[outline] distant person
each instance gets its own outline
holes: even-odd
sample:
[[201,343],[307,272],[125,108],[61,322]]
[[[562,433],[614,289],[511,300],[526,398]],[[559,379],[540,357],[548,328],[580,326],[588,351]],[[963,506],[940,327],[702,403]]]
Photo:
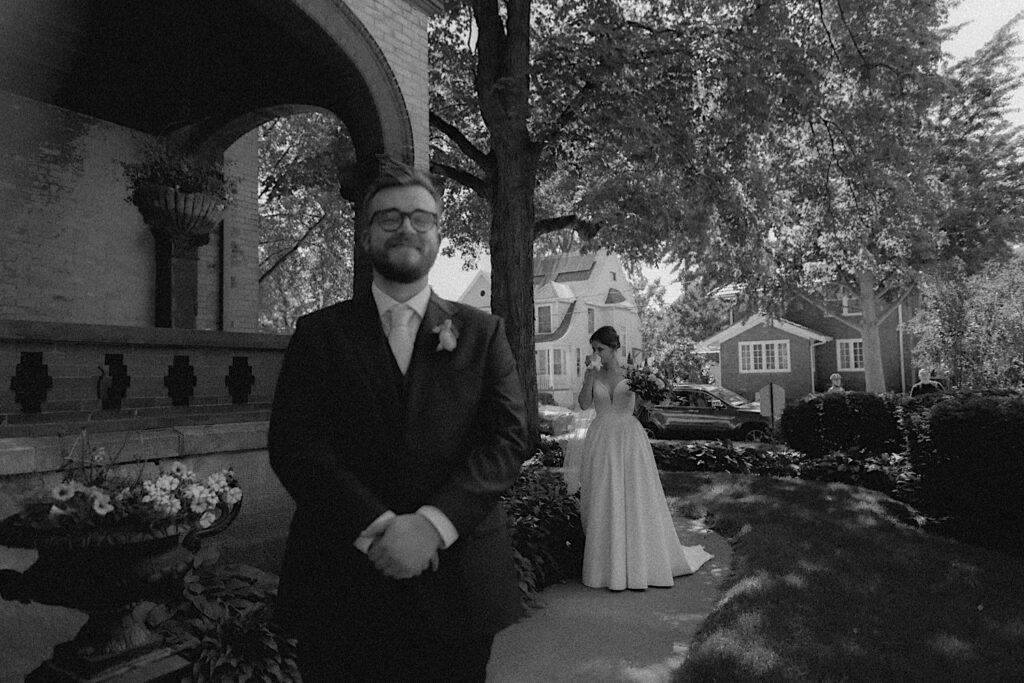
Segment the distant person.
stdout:
[[845,390],[842,385],[842,376],[838,373],[832,373],[829,377],[831,384],[827,391],[828,393],[835,392],[844,392]]
[[583,444],[581,471],[581,513],[585,536],[582,580],[585,586],[618,590],[674,586],[674,577],[693,573],[711,557],[701,546],[681,546],[666,500],[649,440],[639,422],[633,417],[635,400],[617,356],[620,342],[614,327],[604,325],[589,338],[596,358],[589,363],[578,398],[581,409],[596,408],[596,416],[587,431]]
[[919,396],[932,393],[944,393],[944,388],[942,384],[932,379],[930,370],[923,368],[918,372],[919,381],[912,386],[910,392],[911,397]]

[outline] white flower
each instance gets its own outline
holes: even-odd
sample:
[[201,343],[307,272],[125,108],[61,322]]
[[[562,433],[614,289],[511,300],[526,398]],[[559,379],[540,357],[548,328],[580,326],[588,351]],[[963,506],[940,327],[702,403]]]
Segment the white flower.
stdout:
[[65,482],[55,486],[51,491],[52,497],[58,501],[67,501],[74,497],[77,488],[71,483]]
[[442,324],[433,328],[432,332],[438,335],[438,342],[437,351],[446,351],[450,352],[455,350],[457,346],[458,334],[451,319],[446,319]]
[[166,473],[159,476],[156,480],[154,484],[157,489],[167,492],[173,491],[178,488],[180,481],[177,477],[167,473]]
[[180,478],[188,477],[189,471],[186,465],[180,461],[174,461],[169,464],[166,472]]
[[211,526],[216,519],[216,516],[213,512],[209,511],[203,514],[200,519],[198,523],[200,527],[205,529]]
[[589,361],[588,366],[598,371],[602,369],[603,364],[599,355],[595,353],[588,357]]
[[185,488],[183,492],[184,497],[189,503],[191,511],[195,513],[204,513],[212,508],[215,508],[218,502],[218,497],[216,493],[210,489],[200,484],[192,484]]
[[211,474],[207,479],[206,486],[213,491],[220,494],[228,488],[227,477],[228,470],[223,470],[223,471]]
[[97,515],[104,516],[115,509],[111,503],[109,494],[98,492],[94,494],[93,503],[93,509]]
[[242,490],[238,487],[230,487],[225,494],[225,502],[229,505],[234,505],[239,502],[242,498]]

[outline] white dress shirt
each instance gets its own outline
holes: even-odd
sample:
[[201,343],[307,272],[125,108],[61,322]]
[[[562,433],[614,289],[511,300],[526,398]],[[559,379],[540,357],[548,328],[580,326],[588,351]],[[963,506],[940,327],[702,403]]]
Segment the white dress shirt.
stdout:
[[[389,312],[392,307],[403,303],[413,309],[414,314],[409,325],[414,339],[423,319],[431,296],[431,287],[425,286],[421,291],[405,302],[398,302],[378,288],[374,282],[371,289],[386,337],[389,332]],[[425,505],[418,508],[417,513],[423,515],[436,529],[442,540],[442,549],[450,547],[458,538],[459,534],[450,520],[442,511],[434,506]],[[360,534],[354,542],[355,547],[365,554],[373,541],[386,527],[387,522],[397,516],[393,511],[389,510],[383,513]]]

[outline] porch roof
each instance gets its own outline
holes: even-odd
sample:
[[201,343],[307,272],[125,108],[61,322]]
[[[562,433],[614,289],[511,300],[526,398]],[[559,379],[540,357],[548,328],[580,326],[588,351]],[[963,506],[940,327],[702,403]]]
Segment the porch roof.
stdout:
[[764,314],[755,314],[703,340],[696,345],[696,350],[701,353],[713,353],[718,351],[722,343],[760,325],[776,328],[793,335],[801,337],[809,340],[822,342],[831,341],[832,337],[825,335],[806,327],[782,318],[771,318]]

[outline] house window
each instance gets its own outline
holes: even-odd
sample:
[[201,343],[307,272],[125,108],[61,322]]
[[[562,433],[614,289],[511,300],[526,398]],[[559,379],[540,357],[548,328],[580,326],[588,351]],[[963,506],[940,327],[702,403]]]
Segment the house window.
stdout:
[[551,349],[552,359],[552,374],[557,375],[563,375],[563,349]]
[[578,377],[581,373],[581,368],[582,356],[581,349],[577,347],[576,352],[576,374]]
[[536,370],[538,375],[548,375],[548,358],[546,350],[538,350],[536,353]]
[[863,341],[860,339],[841,339],[837,341],[837,352],[838,370],[845,371],[864,370],[864,360]]
[[857,296],[844,293],[842,297],[842,315],[847,316],[852,316],[861,315],[860,298]]
[[552,331],[551,322],[551,306],[539,306],[537,309],[537,333],[549,333]]
[[610,273],[612,282],[617,281],[617,275],[614,271]]
[[587,330],[590,335],[595,331],[595,323],[596,313],[594,308],[587,308]]
[[739,342],[739,373],[745,373],[790,372],[790,349],[788,340],[772,340],[774,341]]

